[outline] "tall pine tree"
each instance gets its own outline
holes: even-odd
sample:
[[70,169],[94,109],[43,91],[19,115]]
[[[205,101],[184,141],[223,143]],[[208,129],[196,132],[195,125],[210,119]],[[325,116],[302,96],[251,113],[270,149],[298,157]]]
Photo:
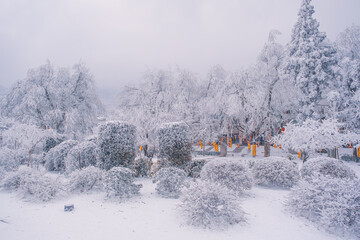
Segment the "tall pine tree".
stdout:
[[303,0],[298,15],[298,20],[292,31],[292,38],[289,47],[289,52],[290,56],[289,62],[285,68],[291,80],[295,81],[296,86],[301,90],[302,94],[300,101],[300,107],[298,116],[299,120],[304,120],[308,118],[317,119],[321,119],[328,115],[327,109],[330,104],[326,99],[327,95],[336,85],[336,79],[337,75],[334,71],[334,67],[337,63],[335,55],[336,51],[326,40],[326,34],[319,31],[319,24],[313,16],[314,12],[314,7],[310,4],[312,0]]

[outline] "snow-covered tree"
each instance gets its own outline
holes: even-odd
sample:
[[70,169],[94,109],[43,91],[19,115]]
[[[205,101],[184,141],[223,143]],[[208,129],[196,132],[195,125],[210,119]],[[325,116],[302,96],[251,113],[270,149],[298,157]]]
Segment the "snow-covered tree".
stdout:
[[53,129],[59,133],[63,133],[73,137],[79,137],[85,134],[91,133],[93,128],[98,122],[97,117],[103,110],[102,105],[96,93],[93,77],[83,63],[75,64],[71,70],[67,68],[62,68],[55,70],[49,61],[48,63],[37,68],[29,70],[27,77],[23,80],[16,83],[1,102],[1,112],[3,116],[11,117],[25,124],[33,124],[45,129],[49,128]]
[[320,121],[316,121],[311,119],[307,119],[306,121],[301,124],[295,123],[290,123],[285,127],[285,132],[279,135],[276,139],[278,144],[281,144],[283,148],[297,151],[301,150],[302,155],[304,161],[312,154],[318,149],[331,149],[347,144],[351,142],[355,143],[360,141],[360,135],[347,133],[348,134],[338,132],[342,125],[337,120],[331,119]]
[[134,174],[130,169],[123,167],[114,167],[105,173],[103,181],[104,185],[104,189],[106,190],[107,196],[109,198],[118,198],[122,199],[131,197],[138,194],[142,185],[136,184],[134,184]]
[[185,218],[187,223],[197,227],[215,229],[222,229],[226,228],[230,225],[239,224],[237,223],[245,222],[245,214],[240,205],[235,193],[222,185],[216,183],[205,181],[197,181],[190,185],[190,187],[184,190],[181,200],[180,209]]
[[360,132],[360,67],[360,26],[353,26],[346,29],[341,33],[339,35],[336,41],[336,44],[338,51],[339,64],[343,78],[341,82],[341,99],[340,103],[343,111],[340,118],[346,122],[348,128],[356,132]]
[[326,34],[319,31],[319,24],[313,16],[314,12],[314,8],[311,4],[311,0],[302,0],[301,6],[298,15],[298,20],[292,31],[291,41],[289,45],[289,54],[290,58],[286,67],[286,72],[288,73],[290,80],[295,81],[296,86],[300,89],[302,96],[300,100],[300,106],[298,118],[304,120],[310,117],[317,120],[322,118],[331,113],[327,112],[327,108],[326,95],[336,87],[338,76],[334,69],[337,63],[336,56],[336,50],[326,40]]
[[137,127],[138,131],[139,144],[143,146],[145,156],[149,156],[150,149],[155,147],[156,143],[156,132],[160,125],[164,123],[178,121],[184,121],[191,127],[199,121],[197,117],[198,110],[196,102],[198,94],[197,80],[195,74],[183,69],[170,70],[151,70],[147,71],[141,83],[131,87],[126,87],[120,94],[120,103],[119,108],[114,118],[131,122]]
[[156,190],[158,194],[164,197],[171,198],[177,198],[179,197],[181,193],[181,189],[186,183],[186,173],[181,169],[174,167],[166,167],[162,168],[154,175],[153,180],[154,183],[157,183]]
[[99,155],[99,166],[104,169],[108,170],[114,167],[118,166],[131,167],[131,165],[136,156],[136,131],[135,126],[126,122],[114,121],[110,121],[101,125],[99,129],[98,143]]
[[174,166],[181,167],[185,168],[186,163],[188,163],[191,159],[191,147],[190,131],[188,126],[183,122],[175,122],[169,123],[164,124],[160,127],[158,131],[159,149],[159,156],[167,160]]
[[266,157],[270,156],[270,138],[276,133],[276,129],[281,126],[281,124],[294,118],[294,112],[298,95],[295,90],[293,82],[286,79],[282,70],[287,59],[285,47],[275,41],[280,32],[276,30],[272,30],[269,34],[269,38],[258,58],[258,61],[255,67],[251,70],[255,72],[255,80],[256,90],[252,93],[257,98],[252,99],[254,107],[252,121],[256,128],[256,134],[264,137],[265,143],[265,150],[264,154]]
[[237,193],[242,193],[246,190],[251,189],[253,182],[253,178],[252,173],[249,169],[246,163],[238,160],[224,160],[220,161],[209,161],[202,169],[200,174],[200,178],[205,181],[209,181],[217,183]]
[[297,167],[294,163],[289,160],[285,158],[279,157],[269,157],[271,158],[262,159],[254,161],[254,165],[253,165],[252,169],[254,176],[255,182],[260,185],[271,186],[275,186],[289,188],[295,185],[299,181],[300,177]]

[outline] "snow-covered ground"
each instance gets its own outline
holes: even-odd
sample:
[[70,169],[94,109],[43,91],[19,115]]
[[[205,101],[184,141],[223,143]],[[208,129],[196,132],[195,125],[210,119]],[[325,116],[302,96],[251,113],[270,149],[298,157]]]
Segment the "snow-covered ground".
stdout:
[[[316,227],[311,222],[291,215],[286,209],[284,203],[290,190],[259,187],[255,186],[249,192],[248,196],[242,198],[242,206],[247,215],[247,223],[231,226],[225,230],[205,230],[186,225],[178,206],[181,200],[161,198],[155,191],[155,186],[150,179],[138,179],[137,182],[144,184],[139,195],[123,202],[106,201],[103,193],[76,195],[46,203],[35,203],[22,201],[15,193],[0,192],[0,239],[12,240],[19,239],[60,239],[108,239],[191,239],[203,240],[220,239],[253,239],[282,240],[280,239],[320,240],[345,239],[326,232]],[[63,212],[65,204],[74,204],[75,208],[74,212]],[[247,149],[229,158],[241,158],[241,153],[246,159],[249,155]],[[360,165],[356,163],[346,163],[354,169],[360,177]],[[279,151],[272,148],[273,154]],[[214,161],[219,157],[213,157]]]

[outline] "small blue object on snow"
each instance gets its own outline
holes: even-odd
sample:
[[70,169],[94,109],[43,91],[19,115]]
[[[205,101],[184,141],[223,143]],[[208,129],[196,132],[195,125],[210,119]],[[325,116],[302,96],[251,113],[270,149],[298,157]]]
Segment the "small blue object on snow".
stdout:
[[74,205],[72,204],[70,205],[64,205],[64,211],[73,211],[74,209]]

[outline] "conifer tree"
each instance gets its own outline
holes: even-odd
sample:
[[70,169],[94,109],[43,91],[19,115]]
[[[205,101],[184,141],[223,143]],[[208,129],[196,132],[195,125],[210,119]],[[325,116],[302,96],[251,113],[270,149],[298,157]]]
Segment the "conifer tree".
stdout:
[[298,20],[292,31],[292,38],[289,47],[289,62],[285,68],[291,80],[295,81],[296,86],[301,90],[302,96],[300,100],[300,107],[298,116],[299,120],[303,120],[307,118],[320,119],[324,118],[327,113],[326,111],[329,104],[325,99],[327,94],[336,87],[337,77],[334,67],[337,63],[335,55],[336,51],[326,40],[326,34],[319,31],[319,23],[313,16],[314,12],[314,8],[311,4],[311,0],[303,0],[298,15]]

